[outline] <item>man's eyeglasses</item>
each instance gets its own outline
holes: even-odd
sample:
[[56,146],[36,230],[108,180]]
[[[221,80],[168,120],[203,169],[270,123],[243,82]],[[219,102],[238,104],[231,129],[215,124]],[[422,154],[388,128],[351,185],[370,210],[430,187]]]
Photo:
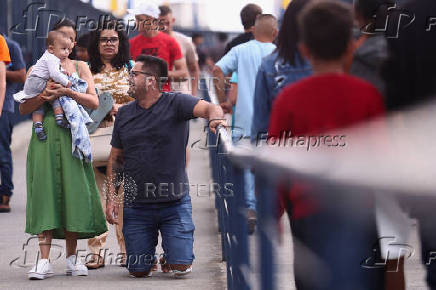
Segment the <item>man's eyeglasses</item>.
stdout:
[[139,71],[135,71],[131,70],[129,73],[130,78],[131,77],[135,77],[141,74],[143,74],[149,76],[154,76],[153,74],[146,72]]
[[105,44],[109,43],[109,42],[113,44],[113,43],[117,43],[119,41],[118,37],[100,37],[99,41],[101,42],[99,43],[105,43]]

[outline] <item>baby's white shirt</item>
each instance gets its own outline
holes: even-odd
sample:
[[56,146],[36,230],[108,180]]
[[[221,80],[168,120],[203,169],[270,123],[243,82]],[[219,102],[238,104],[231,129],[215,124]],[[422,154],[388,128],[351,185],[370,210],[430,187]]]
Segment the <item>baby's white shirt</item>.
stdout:
[[32,68],[30,76],[36,76],[45,80],[52,79],[56,82],[61,84],[66,87],[69,82],[68,76],[62,73],[60,69],[60,59],[53,54],[46,50],[42,56]]

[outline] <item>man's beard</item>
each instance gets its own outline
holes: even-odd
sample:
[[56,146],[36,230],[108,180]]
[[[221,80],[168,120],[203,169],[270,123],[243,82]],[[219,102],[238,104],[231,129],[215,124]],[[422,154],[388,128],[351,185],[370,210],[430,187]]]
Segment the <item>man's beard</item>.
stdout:
[[[129,85],[129,90],[128,88],[127,94],[131,97],[136,99],[138,98],[137,94],[137,90],[135,85],[133,84],[131,85]],[[148,91],[147,87],[144,86],[141,91],[145,95]]]
[[130,97],[135,98],[136,98],[135,95],[135,91],[136,91],[134,86],[130,85],[128,90],[127,93]]

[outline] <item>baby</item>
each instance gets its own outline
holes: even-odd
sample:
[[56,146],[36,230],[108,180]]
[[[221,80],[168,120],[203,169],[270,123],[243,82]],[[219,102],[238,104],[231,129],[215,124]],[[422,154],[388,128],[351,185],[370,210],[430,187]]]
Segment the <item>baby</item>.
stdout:
[[[66,87],[71,87],[72,84],[65,72],[61,72],[60,62],[69,56],[71,47],[71,40],[65,33],[57,31],[50,31],[48,35],[46,42],[47,49],[42,56],[33,67],[24,85],[24,91],[25,99],[31,98],[36,96],[43,92],[49,79],[50,79]],[[43,127],[44,111],[42,107],[33,112],[32,117],[35,132],[39,140],[45,140],[47,137]],[[64,128],[69,128],[69,125],[67,121],[64,117],[64,113],[58,98],[51,102],[53,109],[57,125]]]

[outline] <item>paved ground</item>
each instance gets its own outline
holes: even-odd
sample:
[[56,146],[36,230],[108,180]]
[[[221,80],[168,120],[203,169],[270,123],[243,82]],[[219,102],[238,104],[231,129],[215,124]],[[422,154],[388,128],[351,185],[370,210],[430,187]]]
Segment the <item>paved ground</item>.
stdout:
[[[63,274],[65,265],[65,257],[57,258],[64,250],[64,241],[56,240],[57,247],[52,251],[56,276],[44,281],[27,281],[26,273],[37,256],[37,244],[35,240],[30,240],[27,246],[23,246],[30,236],[24,233],[26,192],[25,185],[25,162],[31,123],[18,125],[14,131],[13,144],[15,195],[12,203],[13,209],[12,214],[0,214],[0,226],[2,233],[0,240],[0,289],[29,289],[66,288],[95,289],[102,288],[117,289],[121,288],[170,289],[226,289],[225,264],[221,262],[221,253],[216,224],[216,215],[214,209],[214,197],[205,190],[210,183],[208,152],[200,149],[191,149],[190,160],[188,171],[190,183],[198,185],[198,191],[191,191],[193,203],[193,214],[196,227],[195,238],[195,252],[196,258],[193,275],[184,279],[174,279],[161,273],[155,273],[152,278],[140,279],[129,278],[125,269],[115,265],[108,265],[102,269],[91,271],[89,277],[67,277]],[[276,245],[277,259],[277,285],[279,289],[295,289],[292,271],[292,241],[287,220],[284,224],[285,233],[281,243]],[[419,249],[415,232],[410,242],[415,247],[415,253],[406,263],[407,290],[425,290],[424,273],[419,260]],[[251,278],[253,289],[260,289],[257,280],[260,276],[256,253],[259,253],[256,237],[250,237],[250,244],[251,259],[254,265]],[[193,122],[191,126],[191,139],[190,143],[206,136],[202,132],[203,122]],[[114,233],[112,229],[108,241],[108,253],[117,253],[118,249]],[[79,241],[79,249],[86,250],[86,241]],[[163,252],[159,248],[158,253]]]
[[[51,257],[56,275],[55,277],[42,281],[28,281],[26,274],[35,260],[37,251],[37,243],[36,239],[31,239],[23,251],[23,246],[30,236],[24,233],[25,223],[25,202],[26,198],[25,175],[25,164],[28,141],[32,124],[19,124],[14,133],[13,153],[15,193],[12,202],[12,213],[0,215],[0,227],[2,231],[0,242],[0,289],[74,288],[87,289],[119,289],[123,288],[130,289],[134,288],[159,289],[225,289],[225,264],[221,262],[221,250],[216,223],[216,216],[214,208],[214,198],[205,191],[205,185],[210,185],[208,154],[205,150],[191,150],[188,174],[191,184],[199,184],[200,191],[191,193],[192,198],[194,222],[196,226],[194,247],[196,258],[192,275],[183,279],[174,279],[168,275],[157,272],[151,278],[137,279],[128,277],[126,269],[115,265],[108,265],[104,268],[90,272],[88,277],[68,277],[64,276],[65,257],[57,258],[60,253],[64,253],[64,240],[54,240],[58,246],[52,250]],[[111,229],[107,245],[108,253],[118,254],[118,249],[114,231]],[[191,139],[195,140],[201,137],[203,122],[195,122],[191,131]],[[87,250],[86,241],[80,240],[78,249]],[[161,248],[156,253],[162,253]],[[26,261],[27,267],[22,267]]]

